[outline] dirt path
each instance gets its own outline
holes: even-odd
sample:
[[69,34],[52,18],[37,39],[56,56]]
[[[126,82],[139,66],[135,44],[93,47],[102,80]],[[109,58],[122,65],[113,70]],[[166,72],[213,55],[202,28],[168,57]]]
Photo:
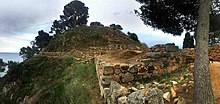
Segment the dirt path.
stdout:
[[212,84],[214,95],[217,102],[217,104],[220,104],[220,62],[213,62],[215,63],[211,63],[210,67],[210,71]]

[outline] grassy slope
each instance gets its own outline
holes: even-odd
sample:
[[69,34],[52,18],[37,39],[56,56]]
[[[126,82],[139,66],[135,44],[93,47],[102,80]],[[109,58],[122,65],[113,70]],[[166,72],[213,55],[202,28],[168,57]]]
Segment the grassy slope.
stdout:
[[86,64],[78,63],[75,61],[73,57],[68,57],[61,59],[57,58],[41,57],[36,57],[32,59],[24,62],[21,65],[24,70],[22,74],[16,82],[17,82],[16,87],[15,87],[6,94],[6,96],[0,96],[0,102],[4,104],[10,103],[13,104],[21,102],[25,102],[24,99],[28,99],[25,101],[31,103],[46,104],[61,104],[66,103],[81,104],[88,103],[91,99],[92,94],[88,91],[94,87],[95,87],[94,81],[96,81],[95,65],[91,63],[90,64]]

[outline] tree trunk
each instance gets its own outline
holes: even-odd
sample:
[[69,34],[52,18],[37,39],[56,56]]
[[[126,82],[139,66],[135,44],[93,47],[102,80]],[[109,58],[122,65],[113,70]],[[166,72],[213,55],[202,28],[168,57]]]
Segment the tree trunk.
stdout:
[[209,35],[208,37],[209,29],[209,12],[210,8],[211,0],[199,0],[199,12],[198,23],[196,33],[196,42],[195,57],[194,76],[194,89],[193,104],[214,104],[214,99],[211,82],[210,77],[209,63],[208,52],[208,41]]

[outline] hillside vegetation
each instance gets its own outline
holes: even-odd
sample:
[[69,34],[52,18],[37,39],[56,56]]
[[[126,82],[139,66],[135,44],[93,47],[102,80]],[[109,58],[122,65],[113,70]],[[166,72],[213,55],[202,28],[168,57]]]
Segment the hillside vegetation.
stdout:
[[[95,66],[93,63],[85,64],[76,62],[73,57],[57,58],[43,57],[35,57],[29,60],[22,62],[19,66],[19,70],[22,70],[22,73],[15,78],[11,77],[13,75],[8,75],[1,80],[1,91],[2,95],[0,98],[0,102],[4,104],[26,103],[30,103],[49,104],[74,103],[72,104],[87,103],[91,101],[92,95],[89,90],[95,87],[94,81],[96,81]],[[16,72],[12,74],[17,74]]]

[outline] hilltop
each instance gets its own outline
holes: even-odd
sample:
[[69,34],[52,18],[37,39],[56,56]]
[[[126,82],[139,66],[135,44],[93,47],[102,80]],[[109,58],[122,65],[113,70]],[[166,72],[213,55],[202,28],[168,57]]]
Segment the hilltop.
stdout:
[[58,36],[53,40],[50,43],[44,51],[48,52],[55,51],[65,51],[78,50],[85,51],[83,50],[88,50],[89,47],[109,48],[113,48],[112,46],[120,45],[121,46],[125,45],[130,47],[131,50],[132,48],[136,49],[138,45],[140,48],[141,44],[135,41],[134,41],[127,36],[127,35],[122,32],[118,30],[113,29],[109,27],[104,27],[92,26],[94,27],[89,26],[85,26],[83,27],[79,27],[71,29],[73,30],[68,31],[63,34]]

